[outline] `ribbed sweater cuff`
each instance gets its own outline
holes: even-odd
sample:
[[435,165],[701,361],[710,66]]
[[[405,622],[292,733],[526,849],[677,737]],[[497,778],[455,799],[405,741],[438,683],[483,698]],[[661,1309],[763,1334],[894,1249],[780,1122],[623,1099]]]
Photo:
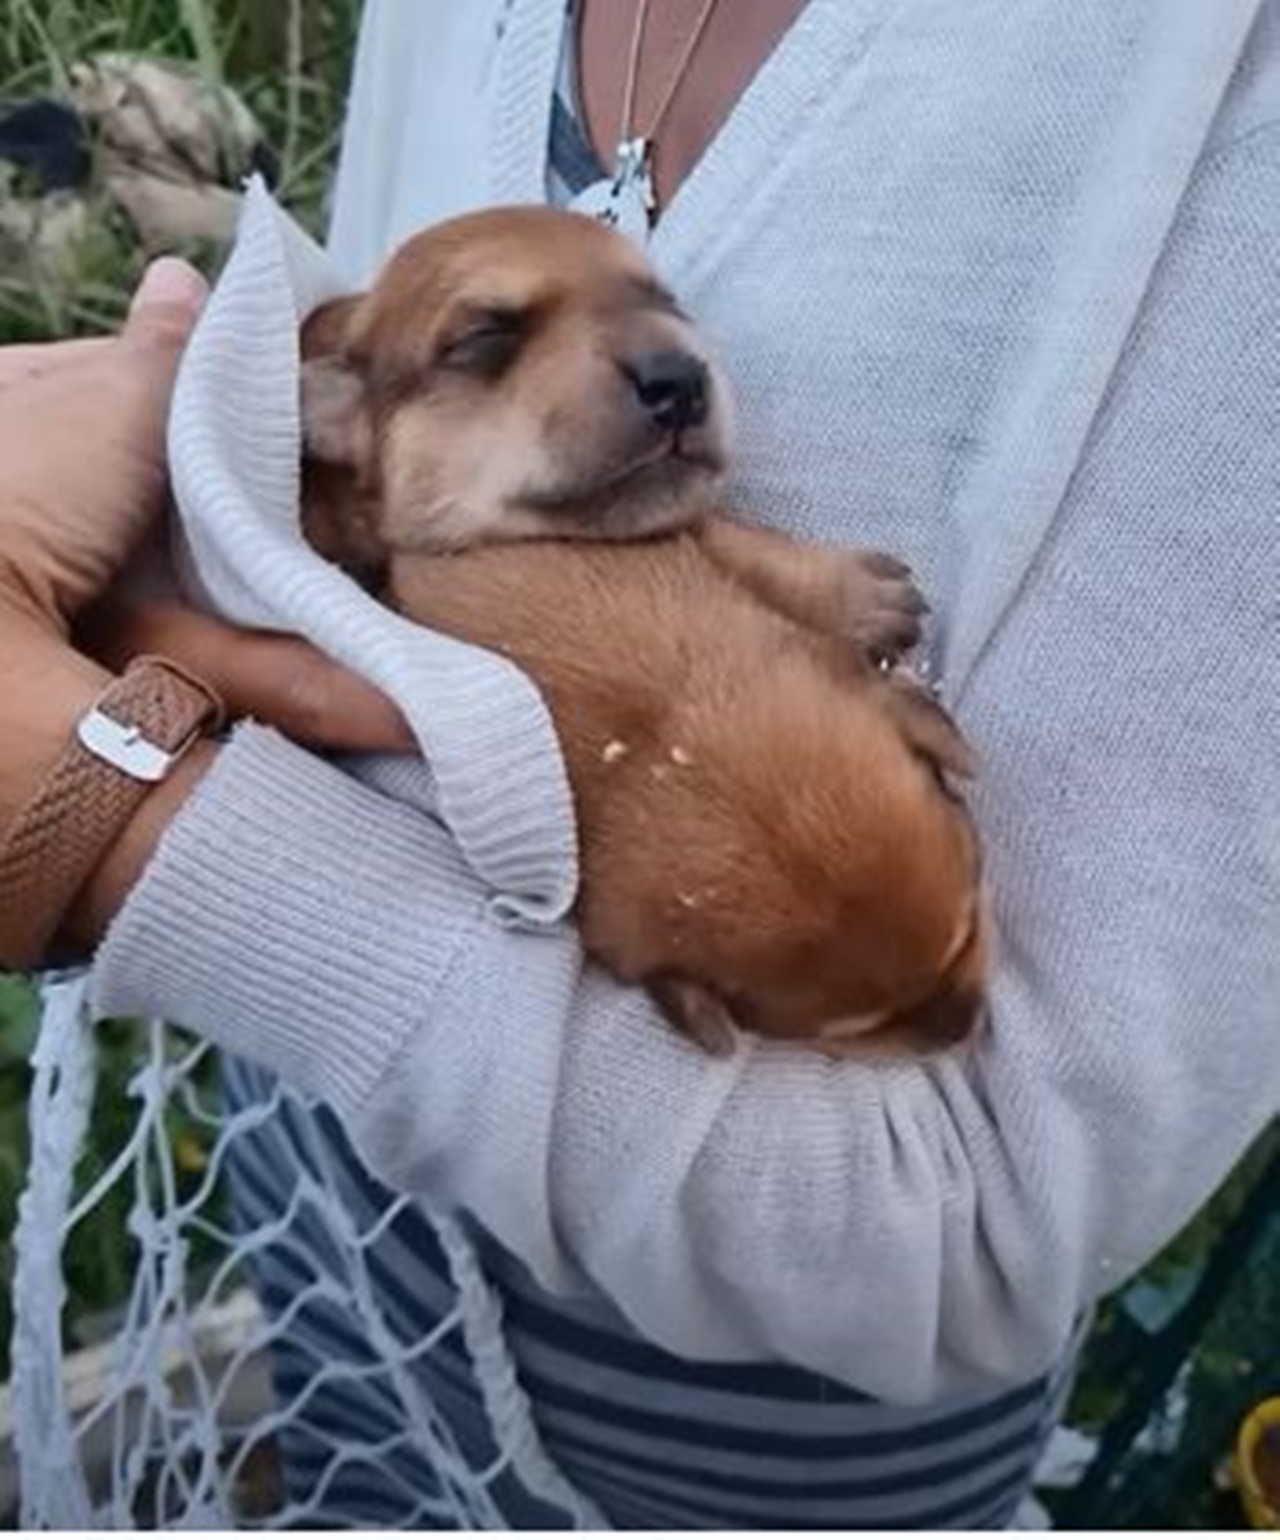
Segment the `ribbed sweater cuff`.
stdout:
[[264,1063],[295,1088],[317,1095],[345,1114],[355,1111],[426,1013],[441,980],[482,923],[483,891],[462,865],[446,832],[430,819],[371,790],[263,727],[239,728],[168,830],[148,868],[111,926],[95,961],[91,998],[98,1015],[158,1015],[199,1031],[224,1048]]

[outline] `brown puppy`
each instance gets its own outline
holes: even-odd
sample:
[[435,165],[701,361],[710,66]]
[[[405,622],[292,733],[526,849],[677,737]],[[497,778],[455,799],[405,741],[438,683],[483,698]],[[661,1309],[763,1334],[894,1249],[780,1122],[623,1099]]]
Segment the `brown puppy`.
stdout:
[[976,837],[945,776],[971,773],[970,754],[947,715],[913,682],[876,666],[915,642],[922,606],[900,564],[874,553],[829,552],[711,516],[726,446],[724,390],[694,330],[628,242],[591,222],[534,208],[473,215],[420,235],[401,248],[371,291],[324,308],[304,333],[305,530],[320,550],[377,584],[411,618],[513,658],[541,687],[559,731],[577,806],[582,867],[578,917],[586,950],[623,980],[648,986],[678,1026],[713,1051],[730,1046],[735,1024],[768,1036],[814,1039],[829,1052],[942,1048],[964,1037],[980,1013],[987,950]]

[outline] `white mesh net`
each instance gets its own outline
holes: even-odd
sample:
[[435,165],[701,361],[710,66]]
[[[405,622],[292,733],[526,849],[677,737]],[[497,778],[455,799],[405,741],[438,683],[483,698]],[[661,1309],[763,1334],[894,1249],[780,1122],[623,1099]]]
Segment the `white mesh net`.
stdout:
[[[438,1214],[429,1220],[455,1291],[440,1312],[397,1309],[381,1253],[402,1221],[425,1217],[408,1199],[370,1192],[321,1132],[320,1113],[248,1070],[236,1090],[207,1047],[156,1022],[138,1030],[128,1135],[89,1179],[80,1160],[97,1082],[96,1036],[85,1010],[83,979],[62,979],[47,985],[30,1111],[31,1163],[16,1238],[13,1416],[24,1526],[57,1528],[371,1525],[466,1528],[509,1526],[505,1494],[514,1488],[539,1505],[548,1525],[602,1527],[599,1515],[572,1489],[542,1450],[502,1336],[499,1308],[460,1226]],[[69,1357],[64,1339],[64,1258],[75,1229],[122,1192],[131,1276],[127,1302],[108,1340]],[[461,1438],[442,1409],[465,1391],[430,1376],[447,1343],[466,1357],[484,1432]],[[287,1163],[276,1143],[282,1127],[293,1142]]]

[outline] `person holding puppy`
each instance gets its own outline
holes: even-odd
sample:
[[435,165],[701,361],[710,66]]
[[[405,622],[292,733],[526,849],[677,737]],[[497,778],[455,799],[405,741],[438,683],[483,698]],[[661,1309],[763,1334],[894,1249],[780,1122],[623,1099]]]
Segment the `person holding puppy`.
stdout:
[[[387,1186],[463,1212],[508,1315],[506,1338],[548,1456],[614,1525],[995,1525],[1009,1520],[1058,1408],[1081,1315],[1192,1213],[1280,1102],[1276,956],[1280,855],[1274,836],[1280,449],[1270,423],[1275,344],[1266,325],[1280,240],[1276,79],[1280,12],[1269,0],[1086,5],[987,10],[881,0],[625,5],[586,2],[374,3],[368,8],[334,217],[334,245],[358,285],[409,230],[483,203],[556,200],[633,231],[665,281],[717,339],[739,401],[735,505],[796,535],[891,548],[911,561],[940,613],[934,664],[984,766],[974,806],[985,836],[998,942],[987,1027],[966,1055],[889,1067],[749,1051],[717,1068],[660,1030],[645,1000],[579,969],[571,941],[501,931],[439,822],[258,725],[183,757],[96,868],[62,933],[97,953],[98,1004],[176,1017],[328,1101],[353,1209],[377,1213]],[[161,486],[155,446],[190,296],[152,332],[143,302],[122,338],[88,353],[23,355],[9,372],[0,467],[3,823],[27,807],[104,676],[66,641],[75,619],[110,586]],[[239,637],[212,682],[230,702],[309,740],[374,749],[403,741],[393,714],[314,658]],[[433,1231],[414,1215],[384,1240],[388,1319],[409,1344],[452,1308],[452,1282]],[[491,1439],[483,1380],[462,1353],[421,1373],[468,1448]],[[306,1439],[379,1424],[376,1390],[319,1402],[289,1453],[296,1483],[316,1467]],[[277,1122],[250,1154],[253,1219],[279,1212],[298,1133]],[[148,617],[148,649],[208,672],[207,624],[171,607]],[[316,1309],[295,1324],[299,1363],[346,1352],[341,1320]],[[337,1520],[395,1518],[394,1497],[350,1484],[327,1499]],[[499,1495],[511,1525],[555,1522],[546,1497],[514,1480]],[[337,709],[297,712],[286,680],[297,667]],[[73,431],[93,475],[77,480],[59,448]],[[116,369],[139,383],[101,418]],[[239,1097],[262,1094],[262,1070],[234,1069]]]

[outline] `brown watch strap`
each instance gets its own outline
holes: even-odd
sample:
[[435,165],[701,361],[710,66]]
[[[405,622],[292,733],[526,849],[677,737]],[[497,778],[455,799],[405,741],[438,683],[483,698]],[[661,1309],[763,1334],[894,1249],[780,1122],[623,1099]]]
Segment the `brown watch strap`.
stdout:
[[148,657],[136,659],[81,720],[77,732],[36,793],[0,837],[0,965],[27,969],[43,961],[72,903],[153,786],[202,732],[215,730],[223,715],[220,700],[208,686],[166,659]]

